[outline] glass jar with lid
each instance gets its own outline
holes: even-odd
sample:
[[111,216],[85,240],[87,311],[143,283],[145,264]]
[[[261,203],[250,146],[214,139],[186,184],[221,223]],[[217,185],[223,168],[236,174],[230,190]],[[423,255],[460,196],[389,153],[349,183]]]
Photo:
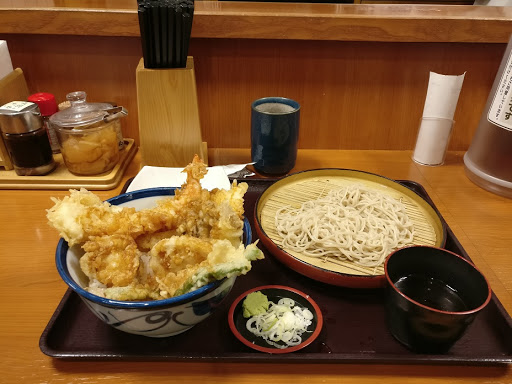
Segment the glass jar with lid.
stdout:
[[111,170],[118,163],[120,156],[118,140],[119,120],[126,112],[123,107],[114,108],[110,111],[103,109],[96,103],[86,103],[86,93],[82,91],[68,93],[67,98],[71,103],[70,107],[56,113],[50,117],[50,123],[56,131],[63,159],[70,172],[79,175],[97,175]]

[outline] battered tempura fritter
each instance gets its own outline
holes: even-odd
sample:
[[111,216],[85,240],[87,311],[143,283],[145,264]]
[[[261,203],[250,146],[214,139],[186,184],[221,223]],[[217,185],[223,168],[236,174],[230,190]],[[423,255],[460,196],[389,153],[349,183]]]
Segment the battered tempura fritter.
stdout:
[[145,233],[151,233],[161,230],[165,225],[167,219],[162,212],[146,210],[137,212],[135,208],[123,207],[112,205],[107,202],[102,202],[100,198],[83,188],[79,190],[70,190],[70,195],[65,197],[61,200],[53,198],[55,205],[47,211],[47,217],[50,225],[57,229],[62,237],[71,245],[85,243],[92,237],[107,235],[128,235],[134,238]]
[[81,247],[87,252],[80,259],[80,265],[83,272],[91,279],[95,279],[100,283],[108,287],[117,286],[125,286],[131,284],[136,277],[139,266],[141,253],[132,237],[125,235],[106,235],[108,236],[93,237]]
[[157,244],[161,240],[174,236],[179,234],[174,230],[170,230],[168,231],[159,231],[161,232],[143,234],[137,237],[136,242],[139,249],[144,252],[149,252],[153,246]]
[[251,261],[263,258],[262,253],[253,243],[246,248],[242,245],[235,247],[227,240],[199,239],[188,236],[173,236],[172,238],[163,240],[152,248],[151,253],[150,265],[161,290],[160,295],[165,298],[184,293],[202,286],[214,280],[247,273],[251,268]]
[[196,237],[205,238],[228,239],[234,244],[238,244],[243,228],[243,197],[248,187],[246,183],[237,184],[236,180],[229,191],[216,189],[211,192],[202,188],[198,177],[202,178],[206,172],[206,165],[195,157],[193,162],[186,167],[187,180],[181,189],[177,189],[174,197],[164,198],[157,203],[157,207],[138,211],[133,208],[115,206],[101,201],[99,197],[84,189],[70,191],[70,195],[61,199],[52,199],[55,205],[46,212],[50,223],[70,245],[86,243],[91,237],[116,234],[132,236],[134,238],[144,235],[146,241],[150,241],[147,236],[158,232],[171,231],[177,235],[186,234]]
[[172,197],[160,199],[155,208],[137,211],[133,208],[113,206],[85,189],[70,191],[70,195],[61,200],[53,199],[55,205],[46,212],[50,225],[57,229],[69,245],[80,244],[86,253],[80,260],[81,268],[90,279],[89,292],[116,300],[142,300],[166,298],[195,289],[215,279],[247,273],[251,267],[250,261],[263,257],[262,252],[253,245],[246,248],[240,244],[243,231],[244,195],[248,187],[246,183],[238,184],[234,182],[230,190],[206,190],[201,187],[200,180],[207,172],[206,165],[195,156],[193,162],[186,167],[187,181]]

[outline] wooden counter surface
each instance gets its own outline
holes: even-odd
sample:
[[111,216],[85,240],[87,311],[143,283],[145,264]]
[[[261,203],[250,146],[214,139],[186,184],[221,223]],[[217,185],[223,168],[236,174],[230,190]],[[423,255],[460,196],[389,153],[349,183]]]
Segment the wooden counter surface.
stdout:
[[[195,363],[114,362],[59,361],[46,356],[39,350],[38,344],[40,336],[66,290],[66,286],[59,277],[54,262],[54,252],[59,237],[47,224],[44,210],[52,206],[51,196],[64,197],[67,191],[0,190],[0,302],[2,306],[0,321],[0,362],[2,383],[167,383],[171,382],[236,383],[376,383],[512,383],[512,370],[510,366],[489,367],[391,365],[314,364],[308,365]],[[512,287],[511,236],[512,200],[492,194],[472,184],[464,174],[462,158],[463,152],[449,152],[445,165],[437,167],[421,166],[411,161],[411,151],[368,151],[300,150],[295,171],[324,167],[352,168],[380,174],[395,179],[413,180],[423,185],[469,255],[489,280],[494,291],[508,312],[512,314]],[[249,162],[249,149],[209,149],[210,165]],[[137,155],[124,176],[125,181],[137,173],[140,161]],[[119,194],[124,181],[115,190],[96,192],[103,200]]]
[[[331,4],[210,1],[195,1],[193,38],[291,39],[312,40],[411,42],[471,42],[504,43],[508,41],[512,27],[512,7],[451,5],[379,4]],[[139,29],[136,2],[127,0],[93,1],[69,0],[42,1],[37,0],[0,0],[0,33],[114,36],[139,36]]]
[[[399,4],[332,4],[211,1],[196,1],[189,54],[194,60],[202,138],[211,148],[246,148],[250,146],[250,104],[257,98],[269,96],[284,96],[298,101],[302,105],[299,149],[413,150],[431,72],[447,75],[466,74],[454,118],[456,122],[449,150],[467,150],[476,129],[512,30],[512,7]],[[126,108],[130,113],[122,122],[124,135],[140,145],[135,71],[142,55],[136,0],[0,0],[0,40],[6,40],[14,67],[23,69],[30,93],[49,92],[61,103],[69,92],[80,90],[87,92],[88,101],[113,102]]]

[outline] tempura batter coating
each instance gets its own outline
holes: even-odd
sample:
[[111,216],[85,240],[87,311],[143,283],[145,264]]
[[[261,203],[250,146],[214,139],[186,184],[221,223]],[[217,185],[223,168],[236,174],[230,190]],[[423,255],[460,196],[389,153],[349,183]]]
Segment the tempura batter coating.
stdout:
[[195,157],[193,162],[185,168],[187,175],[187,181],[181,188],[175,191],[175,196],[161,199],[155,208],[137,211],[133,208],[115,206],[101,200],[95,195],[85,189],[78,190],[70,190],[70,194],[61,200],[53,199],[55,205],[46,212],[51,226],[57,229],[62,237],[71,245],[85,243],[93,236],[114,235],[112,234],[127,235],[134,237],[147,236],[159,232],[171,231],[178,235],[185,234],[202,238],[228,239],[235,245],[242,234],[243,224],[243,197],[248,187],[246,183],[238,184],[234,182],[232,188],[228,191],[217,189],[211,192],[201,187],[200,180],[206,172],[205,164]]
[[160,288],[162,297],[172,297],[179,288],[196,273],[213,248],[213,244],[212,240],[205,240],[189,236],[174,236],[169,239],[165,239],[156,244],[151,250],[150,266],[154,273]]
[[251,261],[263,258],[263,254],[253,243],[246,248],[242,245],[234,247],[229,240],[199,239],[188,236],[173,236],[172,238],[163,240],[153,247],[150,253],[151,255],[150,265],[161,290],[160,295],[165,298],[184,293],[204,285],[212,281],[235,275],[246,274],[251,268]]
[[89,277],[108,287],[117,286],[125,286],[131,284],[136,276],[139,266],[141,253],[132,237],[124,235],[107,235],[109,236],[93,237],[82,246],[86,253],[80,259],[80,265],[83,272]]
[[88,290],[97,295],[117,300],[152,300],[170,297],[195,289],[216,279],[246,273],[251,267],[250,261],[263,257],[263,253],[252,244],[246,250],[241,243],[243,232],[244,196],[249,186],[245,183],[234,183],[229,191],[216,189],[211,192],[201,187],[200,181],[207,172],[206,165],[195,155],[193,162],[186,167],[187,181],[181,188],[175,191],[175,196],[159,200],[154,208],[137,211],[133,208],[116,206],[103,202],[95,195],[84,189],[70,191],[70,195],[61,200],[53,199],[55,205],[46,212],[49,222],[70,245],[80,244],[85,252],[80,261],[80,266],[90,280]]
[[57,229],[62,237],[71,245],[84,243],[92,237],[117,234],[135,237],[144,233],[150,233],[158,231],[164,227],[166,222],[166,217],[162,212],[145,210],[137,212],[135,208],[115,206],[103,201],[91,192],[83,188],[79,190],[70,190],[70,195],[65,197],[61,200],[53,198],[55,205],[47,211],[47,217],[51,226]]

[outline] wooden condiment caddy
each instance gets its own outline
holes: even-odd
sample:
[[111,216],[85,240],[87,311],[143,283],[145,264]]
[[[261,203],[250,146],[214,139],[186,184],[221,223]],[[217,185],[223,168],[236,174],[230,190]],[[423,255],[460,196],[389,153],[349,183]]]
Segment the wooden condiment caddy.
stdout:
[[52,172],[43,176],[18,176],[14,170],[0,170],[0,189],[23,189],[66,190],[71,188],[78,189],[83,187],[92,190],[109,190],[113,189],[119,185],[121,181],[126,169],[137,152],[137,146],[133,138],[124,138],[124,148],[120,154],[120,160],[112,170],[101,174],[88,176],[83,176],[72,174],[67,168],[62,158],[61,154],[54,154],[54,159],[58,167]]
[[[115,188],[120,182],[126,168],[133,158],[137,150],[137,146],[134,140],[125,138],[125,148],[121,153],[121,157],[118,163],[112,170],[103,174],[92,176],[78,176],[71,173],[66,167],[62,159],[62,154],[55,154],[54,158],[57,164],[56,170],[47,175],[41,176],[20,176],[13,170],[13,166],[1,135],[0,133],[0,189],[63,189],[84,187],[93,190],[107,190]],[[19,67],[0,80],[0,106],[12,101],[19,100],[24,101],[29,97],[30,93],[22,70]]]

